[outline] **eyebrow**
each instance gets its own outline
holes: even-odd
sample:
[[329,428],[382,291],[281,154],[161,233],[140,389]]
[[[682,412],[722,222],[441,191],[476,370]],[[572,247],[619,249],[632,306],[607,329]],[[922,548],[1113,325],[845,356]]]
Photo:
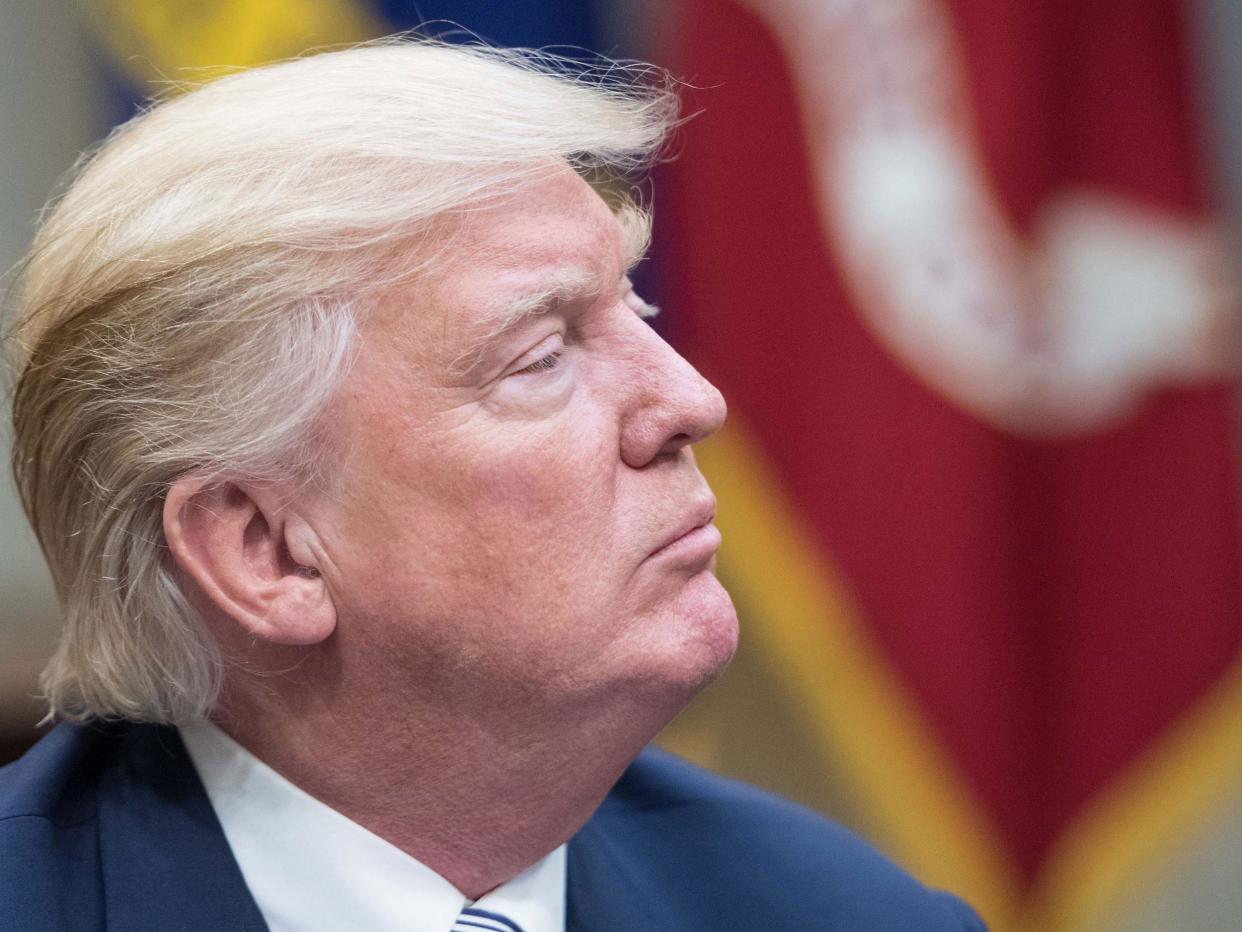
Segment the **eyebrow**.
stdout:
[[[454,360],[450,368],[458,374],[464,374],[478,362],[489,345],[503,334],[530,317],[546,314],[559,305],[568,303],[592,292],[597,276],[583,266],[567,265],[549,272],[542,287],[506,296],[501,304],[483,314],[491,323],[473,345]],[[627,204],[614,215],[621,229],[623,244],[624,280],[644,257],[650,242],[651,224],[649,212]]]
[[553,308],[582,296],[592,291],[595,278],[587,269],[577,266],[565,266],[552,271],[546,276],[545,283],[536,289],[507,296],[502,305],[496,308],[488,315],[491,325],[483,336],[481,342],[489,342],[528,318],[547,313]]
[[485,310],[483,315],[489,324],[471,345],[450,364],[450,370],[457,375],[465,375],[479,362],[490,345],[508,331],[528,318],[549,312],[555,307],[573,300],[589,292],[592,288],[593,277],[586,269],[576,266],[566,266],[554,270],[546,275],[544,284],[537,288],[515,294],[509,293],[495,307]]

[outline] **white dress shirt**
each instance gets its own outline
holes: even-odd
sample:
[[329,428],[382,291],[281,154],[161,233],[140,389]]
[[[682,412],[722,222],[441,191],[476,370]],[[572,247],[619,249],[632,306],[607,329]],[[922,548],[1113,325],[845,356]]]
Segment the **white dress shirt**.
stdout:
[[[449,932],[462,908],[472,902],[444,878],[403,851],[301,790],[208,722],[180,728],[181,735],[205,787],[245,881],[272,932],[363,930],[370,932]],[[563,845],[472,905],[507,916],[526,932],[565,932],[566,852]]]

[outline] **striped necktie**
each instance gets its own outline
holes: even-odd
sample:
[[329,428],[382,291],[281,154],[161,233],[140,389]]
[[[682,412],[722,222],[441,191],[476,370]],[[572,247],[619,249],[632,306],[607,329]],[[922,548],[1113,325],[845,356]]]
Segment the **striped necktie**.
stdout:
[[464,907],[453,925],[451,932],[479,932],[484,929],[488,932],[524,932],[520,926],[506,917],[498,913],[472,907]]

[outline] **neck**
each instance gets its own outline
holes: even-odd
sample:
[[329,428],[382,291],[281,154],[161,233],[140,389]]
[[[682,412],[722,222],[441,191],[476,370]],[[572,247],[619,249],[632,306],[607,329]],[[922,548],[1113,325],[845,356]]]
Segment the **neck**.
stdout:
[[655,712],[610,696],[571,717],[544,709],[513,713],[524,706],[502,699],[491,704],[492,715],[481,715],[478,704],[458,712],[459,703],[405,702],[399,707],[419,710],[409,717],[393,716],[389,710],[366,709],[355,702],[315,700],[278,701],[268,692],[260,709],[234,693],[216,722],[238,742],[303,790],[418,859],[473,900],[500,885],[568,840],[586,822],[628,764],[682,703]]

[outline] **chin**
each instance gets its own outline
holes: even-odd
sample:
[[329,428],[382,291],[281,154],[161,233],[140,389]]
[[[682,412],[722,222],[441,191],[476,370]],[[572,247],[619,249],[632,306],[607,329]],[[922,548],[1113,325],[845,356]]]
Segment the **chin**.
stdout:
[[657,637],[653,649],[659,653],[650,658],[655,680],[684,704],[719,675],[732,659],[738,644],[738,622],[735,609],[728,593],[710,571],[705,571],[688,582],[677,600],[660,614]]
[[682,582],[676,594],[624,622],[605,650],[593,654],[585,667],[578,667],[559,695],[570,704],[586,702],[610,717],[620,717],[639,729],[646,727],[653,736],[728,665],[738,645],[738,622],[731,598],[709,570]]

